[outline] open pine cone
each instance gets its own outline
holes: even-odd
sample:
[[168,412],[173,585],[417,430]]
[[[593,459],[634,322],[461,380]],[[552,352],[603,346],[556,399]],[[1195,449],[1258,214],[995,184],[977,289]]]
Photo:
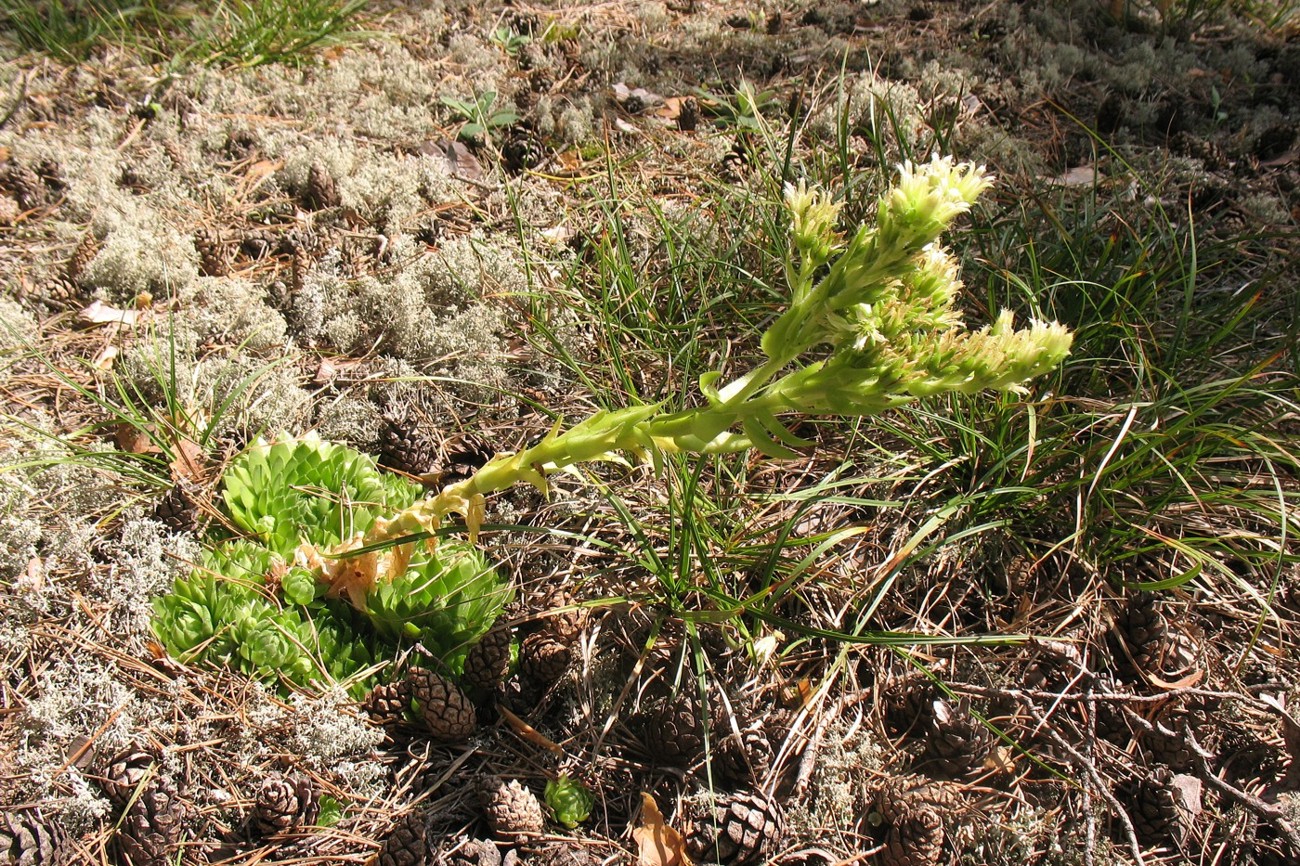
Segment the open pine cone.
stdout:
[[738,793],[720,797],[714,802],[713,807],[695,821],[687,835],[686,846],[688,854],[696,863],[715,863],[721,866],[756,866],[761,863],[766,863],[779,848],[784,834],[784,817],[777,804],[754,794]]
[[723,782],[733,785],[741,785],[763,779],[770,769],[773,756],[772,745],[760,726],[747,726],[737,733],[721,723],[715,723],[712,733],[714,738],[713,757],[713,768]]
[[941,861],[945,837],[943,819],[961,806],[961,800],[956,790],[948,784],[932,782],[919,774],[886,779],[874,792],[874,815],[869,816],[869,823],[882,827],[884,834],[884,847],[880,854],[880,862],[889,866],[937,866]]
[[941,862],[945,835],[941,817],[932,809],[924,808],[907,813],[889,827],[884,846],[879,856],[882,866],[938,866]]
[[256,833],[267,836],[288,832],[315,823],[319,813],[317,793],[310,779],[303,777],[290,778],[276,775],[264,780],[260,787],[251,817],[251,826]]
[[101,784],[110,801],[119,809],[125,808],[130,801],[138,796],[152,781],[157,771],[158,758],[155,753],[138,747],[131,747],[112,758],[104,772]]
[[533,792],[516,780],[506,781],[495,777],[484,781],[481,793],[485,816],[494,836],[505,841],[517,841],[528,837],[540,835],[544,827],[544,814],[539,800]]
[[125,813],[119,826],[116,841],[125,862],[134,866],[170,866],[176,862],[176,847],[179,841],[182,820],[184,816],[184,807],[173,784],[165,778],[160,778],[145,789]]
[[570,651],[567,645],[557,640],[549,632],[543,631],[528,635],[521,644],[519,662],[519,674],[536,691],[544,691],[557,681],[568,669],[570,662]]
[[404,720],[411,705],[411,683],[406,680],[399,680],[391,683],[382,683],[373,687],[362,702],[362,707],[370,719],[377,724],[384,725],[396,724]]
[[[549,615],[544,618],[542,630],[552,638],[567,647],[575,643],[590,621],[590,611],[586,608],[579,607]],[[562,589],[554,591],[541,601],[541,608],[546,611],[553,611],[572,606],[576,600],[566,591]]]
[[0,811],[0,862],[17,866],[54,866],[61,861],[59,847],[60,840],[56,826],[45,822],[38,813],[27,811]]
[[980,720],[973,715],[968,701],[964,698],[955,705],[945,700],[935,700],[929,730],[926,738],[924,760],[949,777],[955,778],[979,768],[994,745],[993,734]]
[[490,841],[469,838],[457,840],[444,850],[440,852],[433,862],[438,866],[500,866],[502,859],[501,853],[495,844]]

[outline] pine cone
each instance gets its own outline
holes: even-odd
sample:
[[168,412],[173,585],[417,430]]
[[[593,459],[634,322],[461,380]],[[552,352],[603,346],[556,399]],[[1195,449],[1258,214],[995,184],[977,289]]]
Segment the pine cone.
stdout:
[[137,798],[152,781],[157,772],[158,757],[153,752],[133,747],[120,753],[110,761],[104,773],[101,784],[110,801],[119,809],[124,808],[132,799]]
[[918,736],[925,732],[931,723],[936,690],[932,681],[922,673],[917,672],[889,678],[881,687],[879,699],[882,717],[886,727],[891,734]]
[[1140,677],[1140,672],[1157,670],[1168,638],[1168,625],[1160,609],[1159,594],[1149,592],[1139,592],[1129,597],[1122,612],[1116,619],[1114,631],[1111,636],[1111,647],[1117,670],[1121,676],[1131,679]]
[[447,742],[453,742],[468,738],[475,731],[477,720],[474,707],[458,686],[433,671],[422,669],[414,669],[406,676],[411,690],[411,705],[417,716],[435,739]]
[[200,259],[199,266],[200,273],[205,276],[219,277],[228,275],[231,269],[232,253],[231,248],[222,238],[218,230],[201,227],[195,233],[193,242]]
[[530,686],[543,691],[560,679],[568,669],[570,658],[569,647],[545,632],[536,632],[526,637],[521,644],[519,660],[519,674]]
[[411,683],[407,680],[400,680],[395,682],[376,685],[365,697],[362,706],[370,719],[377,724],[388,725],[399,723],[405,720],[407,712],[410,708],[412,695]]
[[25,211],[39,207],[45,203],[45,187],[40,177],[29,167],[17,162],[11,162],[4,174],[3,185],[12,192],[14,197]]
[[46,824],[37,813],[28,811],[0,812],[0,858],[4,858],[1,862],[15,866],[53,866],[60,861],[60,839],[55,826]]
[[131,806],[121,820],[116,839],[123,856],[131,866],[170,866],[175,863],[175,849],[179,840],[184,808],[173,785],[168,780],[160,779],[147,788]]
[[[1153,730],[1143,733],[1139,742],[1153,763],[1163,765],[1176,772],[1183,772],[1193,765],[1193,754],[1180,732],[1184,725],[1190,724],[1184,714],[1173,714],[1159,720]],[[1200,726],[1191,724],[1193,730]]]
[[930,762],[946,776],[958,777],[979,768],[993,746],[993,733],[970,712],[969,701],[963,699],[955,706],[944,700],[938,700],[933,703],[934,714],[927,738],[923,760]]
[[496,451],[476,437],[470,436],[461,436],[458,441],[449,447],[445,459],[438,467],[442,483],[451,483],[469,478],[496,455]]
[[884,848],[881,853],[881,862],[895,866],[932,866],[940,862],[944,839],[943,816],[950,814],[960,806],[961,800],[956,790],[947,784],[933,782],[918,774],[888,779],[876,789],[874,796],[874,814],[868,823],[885,826]]
[[701,109],[697,98],[693,96],[688,96],[680,101],[677,123],[678,129],[684,131],[694,131],[697,127],[701,117]]
[[22,210],[20,205],[14,197],[6,193],[0,193],[0,226],[6,227],[15,225],[20,218]]
[[87,232],[78,244],[65,266],[64,275],[69,281],[77,282],[80,276],[97,254],[100,248],[100,243],[92,232]]
[[572,608],[558,613],[552,613],[543,618],[542,630],[552,638],[567,647],[575,643],[590,622],[590,613],[587,608],[575,607],[575,598],[563,589],[552,592],[540,601],[541,610],[548,612],[568,608]]
[[677,766],[689,766],[699,757],[704,747],[704,739],[701,721],[694,698],[685,691],[668,700],[649,716],[644,736],[645,744],[651,756],[665,764]]
[[34,171],[46,188],[53,193],[61,193],[67,189],[67,179],[62,166],[58,161],[52,158],[44,158],[36,164]]
[[512,633],[509,626],[504,623],[498,623],[483,636],[468,652],[465,659],[462,680],[466,685],[486,691],[493,691],[504,681],[510,670]]
[[173,165],[173,169],[178,173],[182,173],[186,171],[188,167],[188,160],[184,150],[180,144],[176,139],[165,139],[161,145],[164,152]]
[[941,815],[952,813],[960,807],[961,799],[957,790],[950,784],[932,781],[923,776],[914,774],[890,778],[878,786],[874,793],[874,810],[880,814],[882,822],[889,824],[898,823],[914,812],[927,809],[932,810]]
[[251,826],[258,835],[270,836],[288,832],[314,824],[319,814],[318,800],[315,787],[309,778],[302,777],[288,778],[278,775],[265,778],[259,789],[251,818]]
[[502,859],[501,853],[495,844],[489,841],[474,839],[463,839],[457,841],[447,850],[440,852],[435,861],[436,866],[500,866]]
[[534,169],[545,160],[546,152],[542,143],[535,135],[525,130],[517,130],[503,144],[501,150],[504,168],[512,174],[518,174],[525,170]]
[[493,778],[485,781],[481,793],[483,807],[487,821],[494,835],[503,841],[516,842],[526,837],[540,835],[544,828],[544,815],[539,799],[517,780],[506,781]]
[[780,846],[784,831],[784,818],[777,805],[753,794],[739,793],[719,797],[705,814],[695,821],[686,837],[686,850],[693,860],[702,863],[716,863],[722,866],[748,866],[752,864],[765,863]]
[[409,812],[401,819],[382,843],[378,852],[375,866],[425,866],[429,863],[433,850],[430,837],[428,815],[423,812]]
[[1171,775],[1168,770],[1160,768],[1149,779],[1131,780],[1119,788],[1120,799],[1128,806],[1129,815],[1139,839],[1150,844],[1158,844],[1170,839],[1179,844],[1186,835],[1181,812],[1175,799],[1174,791],[1170,785]]
[[910,812],[891,825],[885,839],[885,846],[879,855],[882,866],[936,866],[940,863],[945,835],[940,815],[932,809],[925,808]]
[[770,770],[773,757],[772,745],[761,727],[755,726],[744,727],[738,734],[729,727],[724,720],[719,720],[713,727],[712,734],[716,738],[713,753],[713,768],[725,783],[733,785],[742,785],[762,780]]
[[412,418],[387,418],[379,442],[378,462],[387,468],[410,475],[420,475],[430,468],[436,452],[436,447],[432,439]]
[[342,203],[337,187],[335,179],[322,163],[314,162],[309,169],[306,187],[303,194],[303,204],[309,210],[319,210],[337,207]]
[[198,501],[183,483],[174,484],[157,504],[153,514],[153,518],[175,532],[182,533],[192,532],[197,528],[199,515]]

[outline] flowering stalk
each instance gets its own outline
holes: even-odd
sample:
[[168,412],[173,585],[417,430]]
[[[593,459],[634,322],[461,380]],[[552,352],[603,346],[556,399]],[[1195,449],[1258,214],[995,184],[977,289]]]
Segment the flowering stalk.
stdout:
[[[1017,331],[1007,310],[991,326],[971,332],[952,307],[960,289],[955,259],[936,242],[956,218],[966,212],[993,180],[980,168],[935,157],[928,165],[903,164],[897,184],[880,199],[874,223],[861,226],[846,240],[834,230],[840,206],[803,185],[787,187],[785,201],[791,216],[793,248],[785,263],[791,302],[760,339],[765,361],[721,388],[719,372],[703,374],[699,382],[705,406],[665,413],[658,404],[597,413],[564,432],[557,425],[540,442],[518,453],[499,454],[471,476],[387,520],[377,520],[368,532],[332,552],[334,559],[310,558],[328,582],[348,581],[358,558],[338,558],[337,554],[436,529],[450,515],[462,515],[472,539],[484,520],[485,496],[523,481],[547,491],[547,474],[577,463],[614,458],[619,452],[659,460],[665,452],[728,453],[754,448],[771,457],[796,457],[794,449],[812,444],[794,436],[778,416],[789,414],[823,414],[862,419],[918,398],[949,392],[970,393],[984,389],[1021,390],[1022,383],[1059,365],[1069,352],[1072,335],[1058,323],[1035,322]],[[815,348],[824,356],[817,360],[803,360]],[[386,576],[371,572],[368,581]],[[399,565],[403,556],[388,557]]]

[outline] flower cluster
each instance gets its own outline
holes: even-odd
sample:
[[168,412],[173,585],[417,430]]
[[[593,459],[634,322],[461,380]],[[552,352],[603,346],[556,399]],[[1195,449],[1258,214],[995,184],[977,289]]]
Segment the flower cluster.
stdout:
[[1071,333],[1058,323],[1032,322],[1027,329],[1015,330],[1011,312],[1002,312],[991,326],[973,331],[965,328],[954,304],[961,287],[954,258],[938,243],[942,234],[993,182],[982,168],[937,157],[925,164],[900,166],[898,182],[880,198],[875,219],[845,237],[835,229],[841,208],[825,194],[802,183],[785,188],[785,202],[792,222],[792,249],[786,265],[790,304],[761,337],[765,361],[724,386],[717,371],[699,379],[706,406],[666,413],[657,405],[598,413],[567,431],[555,430],[521,453],[498,455],[474,476],[408,508],[389,521],[378,521],[363,542],[374,545],[438,527],[449,514],[462,515],[472,538],[482,520],[484,495],[525,480],[545,491],[547,473],[579,462],[615,458],[619,452],[658,459],[663,452],[725,453],[754,448],[772,457],[791,457],[808,443],[793,435],[780,417],[792,413],[836,415],[852,419],[874,415],[909,401],[948,392],[970,393],[986,389],[1023,391],[1025,382],[1056,367],[1070,353]]

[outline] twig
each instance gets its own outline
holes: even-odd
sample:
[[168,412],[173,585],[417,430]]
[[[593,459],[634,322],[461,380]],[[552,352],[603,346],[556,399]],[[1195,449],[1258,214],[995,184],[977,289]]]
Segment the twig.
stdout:
[[1225,700],[1236,700],[1266,706],[1266,702],[1238,692],[1223,692],[1190,687],[1172,689],[1153,695],[1142,695],[1130,693],[1102,691],[1085,691],[1072,694],[1041,690],[986,687],[961,683],[953,683],[949,685],[953,692],[979,697],[1004,698],[1020,701],[1032,700],[1076,703],[1085,702],[1154,704],[1167,702],[1174,698],[1185,697],[1196,697]]
[[1221,793],[1239,802],[1269,822],[1291,847],[1294,852],[1300,852],[1300,835],[1287,819],[1285,811],[1279,806],[1271,804],[1248,792],[1237,788],[1214,773],[1209,764],[1212,755],[1203,749],[1194,737],[1190,725],[1185,723],[1183,727],[1183,738],[1195,758],[1196,768],[1201,779],[1207,784]]
[[[1087,842],[1084,852],[1084,860],[1085,866],[1095,866],[1094,852],[1096,848],[1096,817],[1092,808],[1091,787],[1084,785],[1082,792],[1083,802],[1085,813],[1085,829]],[[1086,738],[1086,757],[1091,760],[1096,740],[1096,706],[1095,702],[1086,703],[1087,715]]]
[[800,793],[804,792],[811,780],[820,744],[830,723],[848,708],[872,697],[874,693],[872,689],[864,689],[841,697],[836,703],[832,711],[823,714],[806,745],[798,769],[795,785],[795,790]]
[[23,75],[21,80],[18,94],[15,97],[13,103],[0,120],[0,130],[8,125],[25,101],[30,77],[30,73]]
[[1092,762],[1079,752],[1050,725],[1035,705],[1030,701],[1021,697],[1020,702],[1034,718],[1041,730],[1045,734],[1070,757],[1077,768],[1082,770],[1097,791],[1108,803],[1123,825],[1131,854],[1138,866],[1144,866],[1144,860],[1133,823],[1122,805],[1114,795]]

